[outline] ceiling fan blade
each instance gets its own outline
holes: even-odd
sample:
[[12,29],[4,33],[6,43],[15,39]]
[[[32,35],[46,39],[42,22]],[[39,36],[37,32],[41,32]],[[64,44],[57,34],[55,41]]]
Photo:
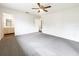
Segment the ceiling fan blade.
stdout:
[[48,12],[48,10],[42,9],[46,12]]
[[40,3],[38,3],[36,4],[40,7],[41,6]]
[[50,8],[52,6],[46,6],[48,7],[43,7],[46,8]]
[[40,9],[38,8],[31,8],[34,9]]

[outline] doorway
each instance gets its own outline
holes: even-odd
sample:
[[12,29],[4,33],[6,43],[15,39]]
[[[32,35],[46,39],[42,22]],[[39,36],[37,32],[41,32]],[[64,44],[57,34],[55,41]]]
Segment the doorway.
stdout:
[[15,31],[14,28],[15,30],[14,25],[15,20],[13,15],[8,13],[3,13],[3,32],[4,36],[9,35],[15,35]]

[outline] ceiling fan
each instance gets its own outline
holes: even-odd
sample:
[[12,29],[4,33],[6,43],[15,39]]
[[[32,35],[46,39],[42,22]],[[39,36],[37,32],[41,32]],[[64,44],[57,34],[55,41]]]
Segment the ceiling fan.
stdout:
[[46,11],[44,12],[48,12],[47,8],[50,8],[52,6],[44,6],[39,3],[36,4],[40,7],[38,8],[31,8],[34,9],[38,9],[38,13],[42,11],[40,10]]

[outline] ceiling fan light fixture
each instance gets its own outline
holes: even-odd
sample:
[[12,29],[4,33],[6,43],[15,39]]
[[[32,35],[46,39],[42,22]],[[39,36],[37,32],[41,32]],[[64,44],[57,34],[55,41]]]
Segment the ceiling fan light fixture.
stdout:
[[39,9],[41,13],[42,11],[43,13],[43,9]]

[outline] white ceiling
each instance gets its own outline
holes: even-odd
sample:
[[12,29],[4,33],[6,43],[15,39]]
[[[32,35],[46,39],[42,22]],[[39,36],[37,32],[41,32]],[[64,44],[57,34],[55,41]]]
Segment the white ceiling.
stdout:
[[[32,8],[38,7],[36,3],[0,3],[0,6],[3,7],[9,8],[23,12],[28,12],[32,14],[37,14],[37,10],[32,10]],[[47,13],[43,12],[42,14],[46,14],[55,12],[60,11],[64,9],[66,9],[79,6],[79,3],[40,3],[45,6],[50,5],[53,7],[49,8]]]

